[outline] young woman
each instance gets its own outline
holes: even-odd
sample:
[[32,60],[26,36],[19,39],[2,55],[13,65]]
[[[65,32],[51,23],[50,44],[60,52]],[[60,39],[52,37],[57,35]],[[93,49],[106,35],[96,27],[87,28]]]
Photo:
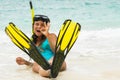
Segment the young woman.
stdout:
[[[42,54],[45,59],[46,59],[51,65],[53,60],[55,48],[57,38],[55,34],[53,33],[49,33],[50,24],[50,20],[47,16],[43,15],[35,15],[33,19],[33,24],[32,29],[33,27],[33,33],[32,37],[33,41],[38,49],[41,53],[39,54]],[[20,57],[17,57],[16,60],[17,64],[21,65],[25,65],[29,66],[32,65],[32,70],[37,73],[38,73],[42,76],[45,77],[49,77],[50,73],[50,70],[45,70],[39,65],[35,62],[33,63],[26,60]],[[66,69],[66,63],[64,62],[61,68],[61,72],[62,71]]]

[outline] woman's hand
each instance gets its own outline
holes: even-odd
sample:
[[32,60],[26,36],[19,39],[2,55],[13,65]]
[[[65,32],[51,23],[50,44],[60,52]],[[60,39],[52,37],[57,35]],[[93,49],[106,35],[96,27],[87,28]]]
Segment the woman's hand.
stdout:
[[49,31],[50,23],[45,24],[47,23],[45,21],[44,23],[44,27],[43,27],[40,29],[41,33],[47,37],[49,35]]

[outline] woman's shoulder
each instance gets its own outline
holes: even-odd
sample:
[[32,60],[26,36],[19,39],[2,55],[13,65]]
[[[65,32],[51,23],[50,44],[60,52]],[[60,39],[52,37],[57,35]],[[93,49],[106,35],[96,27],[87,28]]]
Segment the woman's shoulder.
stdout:
[[57,37],[55,33],[51,33],[50,32],[49,37],[56,38]]
[[56,34],[54,33],[49,33],[51,34],[49,35],[56,36]]

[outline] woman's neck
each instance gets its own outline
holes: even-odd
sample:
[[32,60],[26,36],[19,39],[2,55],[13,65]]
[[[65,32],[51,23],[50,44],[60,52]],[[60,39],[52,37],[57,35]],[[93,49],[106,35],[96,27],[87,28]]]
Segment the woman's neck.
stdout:
[[36,46],[38,46],[42,44],[42,42],[46,39],[41,38],[43,37],[38,37],[37,39]]

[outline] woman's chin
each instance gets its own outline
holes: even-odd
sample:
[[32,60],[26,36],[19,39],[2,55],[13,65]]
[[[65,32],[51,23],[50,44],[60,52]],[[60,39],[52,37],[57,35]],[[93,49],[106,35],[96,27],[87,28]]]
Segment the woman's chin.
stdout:
[[36,36],[40,36],[43,35],[39,32],[40,33],[36,33]]

